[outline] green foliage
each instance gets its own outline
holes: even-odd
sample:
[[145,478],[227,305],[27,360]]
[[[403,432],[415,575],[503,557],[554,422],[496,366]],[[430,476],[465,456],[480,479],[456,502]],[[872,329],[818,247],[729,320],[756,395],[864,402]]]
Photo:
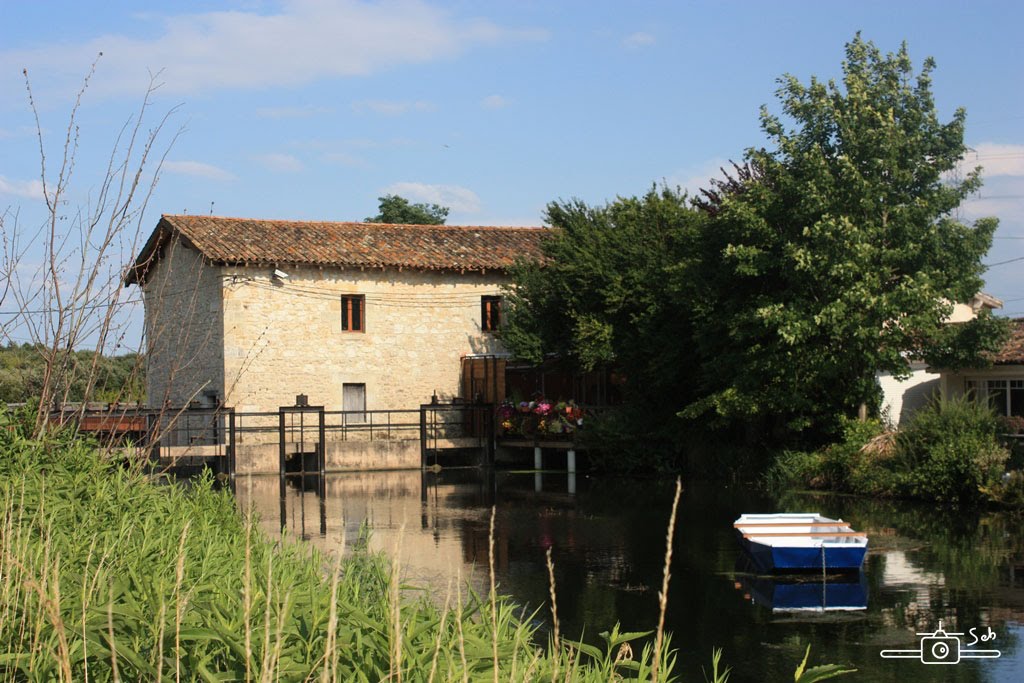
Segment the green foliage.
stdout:
[[999,479],[990,485],[981,487],[982,493],[993,503],[999,506],[1020,510],[1024,510],[1024,470],[1015,470],[1006,473]]
[[1003,476],[1008,453],[998,440],[1003,425],[989,408],[966,398],[951,400],[936,400],[916,413],[899,432],[886,432],[879,421],[844,420],[843,440],[814,452],[784,451],[776,456],[765,477],[765,483],[775,490],[794,487],[823,488],[877,496],[908,497],[953,504],[977,503],[987,499],[1005,505],[1017,505],[1024,497],[1024,489],[1014,475]]
[[724,667],[720,670],[722,654],[722,649],[719,648],[712,651],[712,664],[711,677],[706,679],[711,683],[728,683],[731,669],[728,667]]
[[543,264],[520,264],[506,293],[508,314],[502,340],[517,357],[538,362],[554,353],[573,360],[581,370],[612,364],[626,377],[623,438],[677,445],[689,434],[775,448],[813,448],[842,438],[843,418],[880,403],[876,372],[908,376],[912,357],[956,368],[985,364],[984,354],[998,347],[1007,331],[1006,322],[987,316],[955,327],[946,323],[953,302],[966,301],[982,287],[982,263],[998,221],[960,222],[957,211],[962,201],[980,187],[979,168],[956,180],[955,173],[965,153],[963,109],[941,123],[931,92],[932,59],[916,73],[905,46],[887,55],[858,35],[847,46],[841,83],[781,77],[778,92],[782,114],[761,113],[761,125],[772,147],[747,150],[746,163],[691,202],[667,188],[593,208],[577,201],[549,205],[547,220],[556,230],[545,244]]
[[794,679],[795,683],[816,683],[837,677],[844,674],[856,672],[856,669],[849,668],[844,666],[832,664],[823,665],[807,669],[806,666],[809,658],[811,646],[808,645],[804,658],[794,674]]
[[637,409],[630,412],[628,434],[643,441],[675,444],[682,424],[674,415],[685,393],[695,358],[685,341],[693,336],[686,298],[679,295],[686,282],[679,277],[680,264],[688,258],[701,214],[689,206],[685,194],[666,188],[653,188],[642,197],[622,198],[602,207],[590,207],[579,201],[551,203],[545,220],[556,229],[543,245],[545,263],[520,263],[513,271],[514,284],[505,291],[506,324],[501,331],[502,342],[518,357],[538,362],[552,353],[571,360],[579,370],[588,370],[613,364],[625,378],[624,397]]
[[982,310],[976,318],[966,322],[944,325],[935,334],[929,348],[924,349],[925,359],[931,366],[953,370],[990,367],[991,363],[989,356],[999,351],[1002,346],[1009,337],[1011,323],[1009,319],[993,317],[988,310]]
[[[699,286],[693,302],[701,367],[699,397],[684,410],[685,416],[731,424],[763,420],[762,433],[769,442],[791,443],[802,434],[838,436],[837,416],[854,414],[860,404],[876,401],[875,372],[883,370],[906,376],[910,358],[926,356],[936,345],[948,350],[952,342],[945,321],[953,301],[965,301],[981,287],[982,258],[988,250],[997,221],[988,218],[969,226],[955,219],[956,207],[981,184],[977,169],[958,182],[946,179],[963,157],[964,112],[958,109],[949,123],[940,123],[931,92],[931,60],[915,75],[906,47],[887,55],[858,36],[846,46],[842,83],[812,80],[806,85],[789,75],[779,80],[782,117],[762,111],[761,123],[774,148],[748,150],[744,178],[720,182],[704,206],[711,216],[699,238],[700,254],[688,272]],[[985,321],[970,327],[971,346],[957,344],[957,363],[972,363],[988,346],[999,325]]]
[[427,225],[443,225],[447,219],[449,208],[434,204],[417,203],[413,204],[401,196],[389,194],[379,198],[379,212],[377,216],[365,218],[365,222],[372,223]]
[[[604,642],[604,649],[578,641],[566,641],[570,646],[587,657],[591,669],[599,680],[618,680],[624,678],[645,681],[651,679],[653,658],[652,646],[650,642],[640,645],[640,656],[636,657],[632,645],[651,635],[652,631],[640,632],[620,632],[618,623],[609,631],[600,632],[599,636]],[[666,647],[662,654],[658,669],[663,672],[673,670],[675,663],[675,654],[669,651],[666,640]]]
[[872,460],[872,455],[864,447],[884,432],[884,424],[874,419],[863,421],[843,417],[840,421],[842,433],[842,440],[813,452],[786,450],[777,454],[765,475],[764,482],[774,491],[796,486],[845,491],[856,490],[855,481],[860,485],[860,479]]
[[[67,379],[69,384],[67,401],[85,401],[87,390],[91,391],[90,400],[107,401],[139,401],[144,399],[143,363],[141,356],[133,353],[116,356],[95,356],[94,351],[74,351],[69,354],[70,366]],[[42,348],[29,344],[0,347],[0,403],[21,403],[41,394],[45,365]],[[89,377],[94,377],[94,385],[89,387]]]
[[821,452],[811,452],[795,450],[784,450],[774,455],[772,462],[764,474],[763,482],[770,490],[777,491],[793,488],[800,488],[810,486],[820,478],[824,458]]
[[897,453],[891,467],[901,475],[904,493],[913,497],[956,503],[973,503],[982,499],[982,487],[990,486],[1000,480],[1008,454],[998,441],[999,421],[989,408],[966,398],[934,401],[927,407],[917,412],[897,437]]

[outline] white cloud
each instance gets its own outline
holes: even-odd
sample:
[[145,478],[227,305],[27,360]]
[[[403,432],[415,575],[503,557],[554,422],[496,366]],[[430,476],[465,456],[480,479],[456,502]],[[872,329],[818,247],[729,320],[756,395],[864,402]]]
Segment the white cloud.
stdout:
[[261,118],[276,119],[284,119],[307,118],[323,114],[332,113],[330,108],[308,105],[303,107],[292,106],[266,107],[256,109],[256,115]]
[[382,190],[382,194],[395,194],[415,202],[434,203],[450,208],[454,212],[475,213],[481,210],[481,201],[475,193],[467,188],[455,185],[429,184],[414,182],[397,182]]
[[324,161],[335,164],[356,168],[363,168],[367,166],[365,159],[359,157],[345,152],[328,152],[323,155]]
[[279,11],[264,12],[232,10],[153,17],[164,24],[154,39],[142,39],[110,33],[79,44],[56,43],[24,49],[0,51],[0,74],[12,74],[10,82],[0,83],[0,87],[17,87],[13,77],[26,67],[35,81],[53,83],[62,92],[79,79],[67,81],[69,74],[79,74],[103,52],[92,87],[94,92],[138,94],[148,84],[150,71],[161,71],[162,93],[182,94],[229,88],[250,89],[301,84],[321,79],[371,74],[391,67],[454,57],[476,46],[547,39],[547,31],[507,29],[486,20],[460,20],[450,11],[416,0],[397,0],[371,3],[354,0],[284,0]]
[[192,176],[220,181],[229,181],[237,178],[233,174],[223,169],[213,165],[196,161],[181,160],[183,161],[165,161],[162,165],[163,170],[173,173]]
[[397,101],[375,100],[367,100],[353,103],[353,110],[359,113],[365,113],[369,112],[389,116],[397,116],[411,111],[422,112],[433,111],[437,108],[433,103],[426,101]]
[[982,176],[986,178],[1001,176],[1024,176],[1024,145],[1015,144],[981,143],[972,146],[972,150],[966,154],[963,162],[969,169],[979,165],[983,167]]
[[545,224],[539,215],[530,217],[502,215],[481,217],[474,221],[475,224],[489,226],[520,227],[543,227]]
[[[980,190],[966,199],[961,208],[964,218],[971,220],[987,216],[994,216],[1000,219],[1001,229],[1011,223],[1024,225],[1024,176],[999,175],[987,180]],[[1019,229],[1013,232],[1020,233]]]
[[300,160],[292,155],[284,153],[267,153],[269,154],[256,155],[252,158],[258,163],[269,170],[280,172],[293,173],[304,170],[304,166]]
[[11,195],[26,199],[44,199],[43,185],[40,180],[21,181],[15,180],[9,180],[0,174],[0,195]]
[[698,196],[701,189],[709,189],[711,185],[710,180],[715,179],[724,179],[723,169],[732,172],[732,163],[719,157],[707,161],[702,164],[681,169],[665,178],[664,182],[671,188],[679,187],[686,191],[691,197]]
[[501,95],[493,94],[482,99],[480,104],[482,108],[492,110],[501,109],[510,105],[510,101]]
[[657,41],[655,36],[649,33],[643,32],[634,32],[623,39],[622,44],[628,48],[640,48],[654,45]]

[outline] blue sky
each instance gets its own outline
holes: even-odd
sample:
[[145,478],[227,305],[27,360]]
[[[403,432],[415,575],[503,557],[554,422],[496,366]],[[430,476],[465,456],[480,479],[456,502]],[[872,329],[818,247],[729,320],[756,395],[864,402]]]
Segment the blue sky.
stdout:
[[[28,2],[0,0],[0,209],[18,213],[18,226],[32,226],[43,213],[38,143],[21,71],[28,68],[51,168],[59,154],[73,97],[97,53],[103,51],[80,110],[80,151],[68,203],[84,204],[94,197],[117,132],[138,107],[152,72],[159,72],[149,125],[173,109],[156,149],[162,153],[177,131],[143,222],[147,234],[162,213],[210,213],[265,218],[360,220],[377,212],[377,197],[388,192],[451,206],[450,224],[538,225],[548,201],[574,198],[596,203],[643,192],[657,181],[697,189],[724,163],[765,142],[757,124],[759,106],[775,107],[775,79],[783,74],[838,76],[844,45],[858,30],[884,50],[896,50],[904,39],[918,68],[927,55],[937,59],[933,91],[944,119],[959,105],[968,109],[967,143],[974,151],[968,162],[986,167],[986,186],[963,208],[966,218],[995,214],[1002,223],[987,263],[1024,257],[1024,59],[1019,34],[1024,8],[1017,2],[752,2],[537,2],[329,1]],[[985,289],[1006,302],[1004,313],[1024,316],[1024,260],[992,267]]]

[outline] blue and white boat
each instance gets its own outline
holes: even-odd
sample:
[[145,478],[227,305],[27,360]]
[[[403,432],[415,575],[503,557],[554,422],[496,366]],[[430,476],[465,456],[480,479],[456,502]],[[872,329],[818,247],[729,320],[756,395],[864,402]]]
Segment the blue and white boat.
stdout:
[[851,529],[849,524],[839,519],[831,519],[816,513],[781,513],[777,514],[743,514],[733,523],[739,541],[760,571],[857,571],[862,567],[868,546],[867,535]]

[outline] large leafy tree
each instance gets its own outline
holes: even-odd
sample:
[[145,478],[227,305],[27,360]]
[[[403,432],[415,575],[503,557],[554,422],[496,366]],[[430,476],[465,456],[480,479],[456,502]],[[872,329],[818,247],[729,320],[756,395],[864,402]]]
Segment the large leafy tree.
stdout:
[[538,362],[553,355],[582,370],[613,366],[625,380],[624,391],[629,408],[626,434],[665,441],[684,424],[674,415],[684,399],[680,395],[693,371],[694,359],[687,342],[692,335],[688,301],[679,299],[679,275],[682,263],[690,256],[702,213],[689,206],[685,195],[668,188],[654,188],[642,197],[620,198],[606,206],[592,207],[578,201],[551,203],[544,219],[555,229],[543,245],[544,263],[520,262],[506,294],[507,319],[501,333],[504,342],[516,356]]
[[375,223],[426,225],[443,225],[447,219],[449,208],[436,204],[412,203],[407,199],[398,195],[389,194],[379,198],[379,212],[377,216],[366,218],[366,222]]
[[742,172],[716,184],[700,204],[711,217],[698,240],[701,254],[687,270],[698,291],[692,300],[696,350],[702,361],[697,397],[682,414],[706,422],[755,424],[778,440],[826,432],[835,417],[872,401],[876,392],[875,373],[884,369],[905,376],[910,360],[938,352],[965,365],[998,340],[1001,326],[986,317],[961,329],[972,343],[966,354],[945,322],[954,301],[965,301],[982,287],[982,263],[998,221],[988,218],[968,225],[957,218],[958,205],[980,186],[980,168],[958,178],[955,172],[964,154],[964,110],[958,109],[947,123],[939,120],[931,90],[932,59],[916,75],[905,44],[898,52],[885,54],[858,35],[846,48],[842,80],[804,84],[791,75],[780,79],[781,116],[762,110],[761,126],[773,146],[748,150]]

